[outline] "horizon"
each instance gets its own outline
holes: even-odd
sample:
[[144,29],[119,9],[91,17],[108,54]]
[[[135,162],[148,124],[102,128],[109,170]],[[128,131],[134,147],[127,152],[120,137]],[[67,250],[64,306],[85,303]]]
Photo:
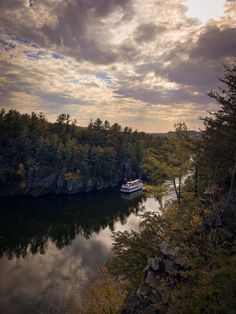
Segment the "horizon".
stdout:
[[78,126],[87,126],[90,120],[99,117],[112,123],[118,122],[122,127],[126,126],[148,133],[166,133],[173,130],[173,125],[178,122],[185,122],[190,130],[198,131],[202,126],[199,116],[206,116],[207,112],[215,112],[220,107],[206,94],[211,90],[216,89],[219,83],[218,78],[223,76],[224,65],[236,61],[236,1],[212,0],[207,2],[190,0],[172,0],[168,2],[148,0],[144,3],[140,0],[75,0],[67,1],[29,0],[12,1],[2,0],[0,6],[0,72],[0,88],[1,106],[6,110],[15,109],[22,113],[43,112],[46,116],[48,121],[53,122],[60,113],[67,113],[78,122]]
[[[9,109],[1,108],[0,111],[5,111],[5,113],[7,113],[11,110],[15,110],[22,115],[26,114],[30,116],[32,115],[30,114],[35,114],[39,117],[42,113],[44,116],[46,121],[53,124],[57,122],[57,118],[58,118],[60,114],[67,114],[66,112],[58,114],[54,121],[53,119],[49,120],[48,117],[43,113],[45,112],[33,112],[35,111],[29,112],[20,112],[19,110],[12,108]],[[128,125],[123,125],[122,123],[118,125],[120,125],[122,129],[122,132],[127,126],[127,128],[131,128],[132,132],[136,131],[139,132],[144,132],[144,133],[153,135],[166,134],[173,132],[175,132],[175,128],[174,124],[172,127],[173,128],[166,131],[152,131],[150,132],[137,129],[133,128],[132,127]],[[105,119],[106,120],[103,120],[98,117],[94,119],[89,119],[89,120],[86,125],[80,125],[77,120],[70,116],[70,126],[72,122],[73,123],[74,123],[76,127],[82,128],[86,128],[88,127],[90,122],[94,122],[97,120],[95,119],[100,119],[103,123],[106,121],[108,121],[112,127],[112,123],[109,121]],[[202,129],[200,128],[197,129],[189,128],[187,124],[183,121],[184,122],[180,121],[176,123],[185,123],[188,129],[187,128],[187,132],[202,132]],[[114,123],[117,123],[115,120]]]

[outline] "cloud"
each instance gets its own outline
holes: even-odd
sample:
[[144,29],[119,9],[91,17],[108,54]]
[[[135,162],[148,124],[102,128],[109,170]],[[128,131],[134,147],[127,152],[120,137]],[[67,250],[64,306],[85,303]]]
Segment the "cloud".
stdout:
[[156,0],[27,0],[10,1],[2,0],[0,4],[0,52],[1,56],[0,69],[0,98],[6,108],[16,107],[25,112],[34,111],[44,111],[50,120],[54,120],[59,111],[69,113],[78,120],[80,124],[86,125],[90,118],[102,117],[113,122],[153,131],[155,127],[154,118],[157,119],[160,130],[169,130],[171,123],[184,114],[188,121],[196,121],[201,111],[203,116],[205,110],[214,110],[215,107],[205,93],[217,86],[217,77],[223,75],[223,63],[228,63],[235,59],[235,39],[236,26],[234,15],[235,3],[226,3],[224,15],[217,20],[204,23],[185,15],[187,8],[183,0],[172,0],[168,1]]
[[155,40],[158,34],[165,32],[167,29],[168,28],[164,25],[157,25],[153,23],[148,23],[146,24],[140,24],[137,28],[135,32],[134,38],[137,43],[149,42]]
[[179,84],[183,84],[187,86],[194,86],[197,92],[198,91],[206,92],[210,89],[216,87],[217,78],[217,74],[223,73],[223,68],[222,63],[217,64],[205,63],[202,64],[196,61],[190,60],[182,61],[178,63],[174,66],[167,72],[167,76],[169,80],[175,82]]
[[200,34],[196,44],[192,48],[189,55],[191,59],[200,59],[208,61],[211,60],[218,61],[223,58],[228,57],[235,57],[236,53],[236,40],[233,40],[233,38],[236,38],[236,28],[230,27],[230,25],[226,28],[221,28],[214,24],[209,26]]
[[5,0],[1,0],[0,5],[0,10],[6,10],[4,11],[11,10],[17,10],[22,8],[26,6],[27,1],[21,0],[10,0],[12,1]]
[[[115,62],[119,55],[119,48],[109,43],[109,32],[104,21],[102,21],[115,12],[120,12],[124,15],[126,10],[128,10],[129,0],[91,0],[87,1],[81,0],[51,1],[46,0],[30,2],[21,0],[23,1],[5,1],[1,2],[2,11],[0,15],[6,27],[12,32],[18,33],[22,36],[37,42],[41,46],[48,48],[55,46],[65,54],[81,59],[88,60],[94,63],[107,64]],[[101,43],[101,34],[103,34],[103,39]]]
[[164,70],[162,67],[161,71],[166,73],[166,77],[171,81],[188,86],[194,87],[195,91],[205,93],[211,89],[216,87],[218,79],[223,73],[223,64],[235,60],[236,42],[232,39],[236,37],[236,28],[231,28],[230,26],[222,28],[215,24],[210,24],[201,31],[195,42],[191,39],[182,46],[177,47],[164,56],[164,60],[168,62],[169,61],[175,60],[175,62],[171,62]]
[[146,89],[140,86],[132,87],[127,88],[123,87],[116,91],[117,97],[126,98],[131,98],[135,99],[140,100],[146,103],[162,105],[166,105],[173,106],[171,105],[190,103],[200,104],[204,103],[205,104],[209,103],[209,99],[205,95],[192,92],[188,89],[183,87],[178,89],[170,89],[164,88],[160,90],[155,90],[146,88]]

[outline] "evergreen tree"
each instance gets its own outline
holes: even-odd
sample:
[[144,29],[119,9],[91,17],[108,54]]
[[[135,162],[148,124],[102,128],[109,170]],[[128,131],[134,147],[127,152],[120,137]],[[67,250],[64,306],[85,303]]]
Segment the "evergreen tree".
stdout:
[[199,170],[200,182],[204,189],[206,185],[217,186],[233,185],[236,168],[236,88],[236,63],[225,67],[225,73],[224,78],[220,80],[224,85],[217,90],[219,91],[210,91],[209,96],[217,101],[220,106],[219,110],[204,119],[205,130],[203,134],[201,149],[201,153],[197,161]]

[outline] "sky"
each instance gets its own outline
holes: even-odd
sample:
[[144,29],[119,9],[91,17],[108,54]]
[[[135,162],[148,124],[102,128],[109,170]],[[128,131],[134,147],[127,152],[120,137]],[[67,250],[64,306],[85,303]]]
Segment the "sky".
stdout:
[[79,0],[0,0],[0,106],[6,110],[16,109],[23,113],[44,112],[49,121],[54,121],[60,113],[68,113],[77,120],[78,125],[86,126],[91,119],[99,118],[147,132],[166,132],[172,129],[176,122],[186,122],[189,128],[198,130],[201,126],[200,117],[220,108],[207,94],[211,89],[215,89],[219,84],[218,78],[223,76],[223,64],[229,64],[236,61],[236,1],[232,0]]

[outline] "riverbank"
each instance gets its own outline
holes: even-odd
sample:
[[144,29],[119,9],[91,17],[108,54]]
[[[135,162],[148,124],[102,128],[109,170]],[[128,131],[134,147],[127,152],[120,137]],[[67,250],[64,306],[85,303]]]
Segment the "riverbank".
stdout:
[[[111,272],[114,276],[125,276],[132,287],[127,296],[122,309],[122,314],[145,313],[158,313],[162,314],[169,313],[181,314],[194,313],[213,313],[214,309],[217,309],[216,313],[234,313],[235,305],[234,296],[235,292],[236,272],[235,254],[236,222],[235,210],[236,202],[236,190],[231,197],[230,203],[227,199],[227,195],[220,191],[216,203],[213,208],[208,202],[206,207],[193,194],[185,192],[181,204],[170,204],[163,209],[161,215],[150,213],[144,215],[139,231],[133,233],[117,234],[114,239],[113,256],[108,264]],[[218,217],[220,208],[224,208],[219,221]]]

